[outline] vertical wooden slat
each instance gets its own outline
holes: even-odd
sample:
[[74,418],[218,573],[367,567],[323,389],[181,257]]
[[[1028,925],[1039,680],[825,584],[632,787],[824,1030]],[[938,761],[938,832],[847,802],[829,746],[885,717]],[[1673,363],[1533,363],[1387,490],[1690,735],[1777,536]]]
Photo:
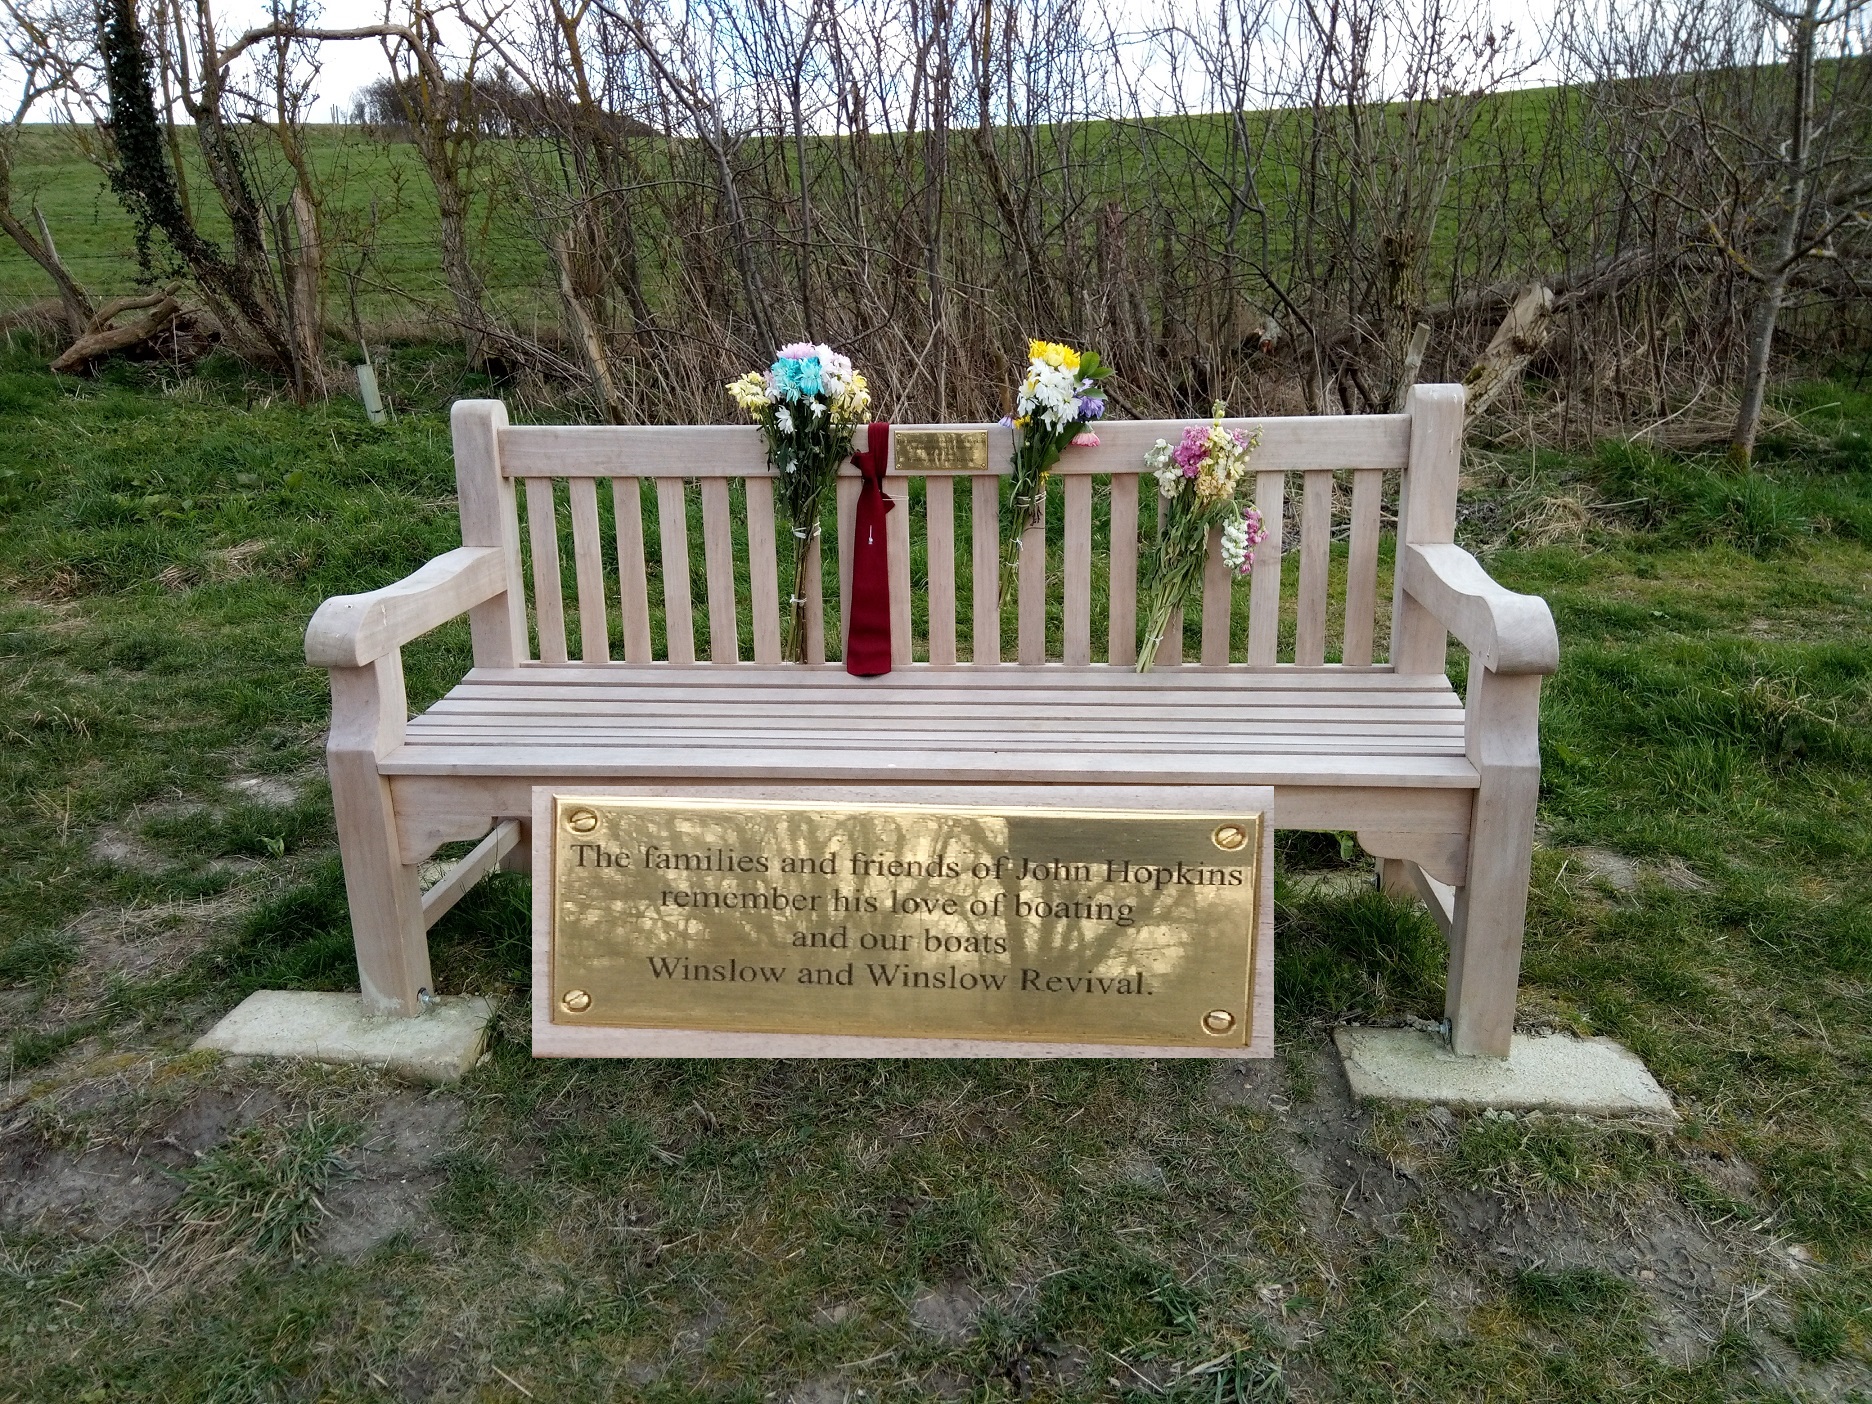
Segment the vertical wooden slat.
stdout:
[[953,477],[932,476],[925,479],[928,662],[935,667],[952,667],[957,663],[953,490]]
[[1314,667],[1324,661],[1331,539],[1333,473],[1329,469],[1305,472],[1301,527],[1301,553],[1296,622],[1295,663]]
[[1064,478],[1063,616],[1063,659],[1066,664],[1085,665],[1091,662],[1090,630],[1091,608],[1092,522],[1092,479],[1086,475],[1074,475]]
[[631,663],[650,663],[653,657],[648,604],[648,591],[644,544],[640,481],[635,478],[612,479],[614,515],[619,565],[620,598],[625,660]]
[[1046,488],[1039,490],[1035,524],[1021,534],[1017,566],[1017,659],[1020,664],[1030,666],[1043,664],[1046,660]]
[[778,588],[773,480],[766,477],[750,477],[744,481],[746,506],[754,655],[756,663],[770,665],[782,662],[782,627]]
[[[1453,542],[1467,391],[1460,385],[1416,385],[1406,395],[1406,410],[1411,419],[1411,436],[1406,468],[1401,479],[1396,549],[1401,562],[1406,544],[1436,544]],[[1393,608],[1389,656],[1393,667],[1402,674],[1442,674],[1447,668],[1447,627],[1405,590],[1405,571],[1394,570]]]
[[568,479],[582,654],[583,662],[609,662],[608,613],[595,479],[582,477]]
[[703,514],[705,569],[707,587],[711,661],[715,663],[735,663],[739,661],[739,650],[729,483],[727,478],[711,477],[700,480]]
[[972,660],[976,665],[997,664],[1001,661],[999,586],[999,477],[979,476],[972,479],[972,608],[973,630]]
[[[1154,658],[1154,666],[1180,665],[1183,660],[1183,612],[1180,608],[1172,612]],[[1168,505],[1160,494],[1155,497],[1157,538],[1161,539]]]
[[1256,508],[1261,518],[1266,538],[1255,550],[1251,587],[1248,661],[1252,664],[1274,664],[1278,658],[1285,473],[1280,472],[1262,472],[1257,474]]
[[807,663],[815,665],[824,664],[826,660],[822,568],[822,532],[815,531],[809,543],[807,556],[804,565],[807,618]]
[[535,618],[539,639],[539,659],[546,663],[565,663],[568,657],[564,624],[563,603],[553,479],[525,479],[535,598]]
[[474,662],[479,667],[511,667],[530,659],[514,481],[500,471],[499,434],[509,424],[506,409],[499,400],[465,400],[456,402],[451,413],[462,542],[463,546],[494,546],[502,549],[505,583],[502,593],[469,610]]
[[1383,472],[1373,469],[1353,472],[1342,663],[1349,665],[1368,665],[1372,662],[1375,621],[1376,577]]
[[859,478],[839,478],[836,485],[838,565],[839,573],[839,635],[842,658],[845,654],[849,636],[851,588],[856,508],[862,485]]
[[1155,657],[1155,666],[1180,666],[1183,660],[1183,612],[1181,608],[1172,612]]
[[885,492],[892,504],[886,518],[887,560],[893,667],[908,666],[914,659],[914,646],[910,557],[911,518],[910,479],[887,475],[884,484]]
[[1214,527],[1209,531],[1203,586],[1203,606],[1201,632],[1201,662],[1206,665],[1227,664],[1230,660],[1230,632],[1234,573],[1223,560],[1220,548],[1221,527]]
[[690,586],[686,499],[683,480],[679,478],[658,478],[656,482],[668,661],[675,664],[694,663],[694,641]]
[[1136,473],[1112,476],[1110,517],[1108,660],[1112,665],[1131,666],[1136,662],[1137,634],[1137,536],[1140,478]]

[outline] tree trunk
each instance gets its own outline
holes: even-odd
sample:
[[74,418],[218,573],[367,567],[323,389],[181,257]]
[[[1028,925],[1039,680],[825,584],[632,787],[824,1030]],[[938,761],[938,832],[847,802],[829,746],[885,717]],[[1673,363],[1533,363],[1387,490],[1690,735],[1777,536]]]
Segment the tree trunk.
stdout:
[[467,233],[467,199],[458,182],[457,172],[445,162],[430,162],[430,172],[437,199],[440,229],[440,249],[444,275],[460,324],[469,366],[479,366],[484,360],[487,319],[483,303],[483,287],[470,258]]
[[1794,40],[1789,62],[1795,85],[1786,160],[1788,179],[1784,217],[1777,232],[1776,243],[1751,320],[1742,397],[1729,448],[1730,458],[1745,467],[1750,463],[1762,413],[1775,329],[1792,273],[1801,256],[1801,233],[1807,214],[1819,0],[1806,0],[1801,16],[1794,21]]
[[607,418],[615,424],[625,420],[602,331],[593,320],[578,287],[574,272],[576,233],[569,231],[553,240],[553,252],[558,269],[560,289],[571,325],[569,329],[580,347],[600,403]]
[[1554,303],[1553,293],[1544,284],[1537,282],[1529,286],[1507,314],[1480,358],[1463,379],[1469,391],[1468,411],[1471,416],[1479,413],[1513,384],[1536,353],[1545,345],[1550,332],[1549,321]]
[[288,268],[296,355],[301,364],[308,393],[323,388],[323,274],[322,251],[316,215],[302,187],[294,187],[290,208],[297,238],[297,246]]
[[1744,466],[1750,464],[1764,406],[1774,334],[1788,281],[1785,275],[1773,277],[1761,293],[1751,317],[1741,400],[1729,450],[1730,458]]
[[0,228],[51,277],[58,291],[68,325],[75,340],[85,334],[93,314],[93,306],[87,293],[72,277],[59,258],[41,214],[38,219],[43,238],[37,238],[5,206],[0,206]]

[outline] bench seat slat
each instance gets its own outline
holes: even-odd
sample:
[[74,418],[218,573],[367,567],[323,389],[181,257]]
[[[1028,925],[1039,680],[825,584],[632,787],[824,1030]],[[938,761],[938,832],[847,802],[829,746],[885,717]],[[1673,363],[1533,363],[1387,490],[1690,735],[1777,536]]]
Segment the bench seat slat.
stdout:
[[953,671],[916,666],[895,670],[884,679],[855,683],[841,668],[761,667],[752,665],[721,671],[666,667],[552,667],[536,664],[515,668],[475,668],[467,674],[463,686],[508,686],[540,689],[547,696],[562,689],[600,687],[633,691],[679,689],[701,697],[720,696],[720,689],[765,688],[792,697],[811,690],[845,698],[859,691],[934,692],[979,699],[983,694],[1037,693],[1049,697],[1064,689],[1076,698],[1105,693],[1164,700],[1186,692],[1218,693],[1227,699],[1261,691],[1290,691],[1327,701],[1336,696],[1359,695],[1386,697],[1416,693],[1455,696],[1444,675],[1342,669],[1332,665],[1310,670],[1288,665],[1257,671],[1239,666],[1207,670],[1191,665],[1171,674],[1144,674],[1098,665],[1080,669],[1054,665],[1036,669],[984,669],[961,680]]
[[1475,789],[1479,781],[1474,766],[1463,756],[1262,754],[1233,757],[1202,753],[1183,756],[1181,765],[1154,754],[1132,753],[1110,746],[1083,752],[1037,753],[1016,748],[1003,752],[856,751],[848,747],[815,752],[792,748],[662,746],[625,742],[612,746],[552,746],[518,740],[498,746],[450,744],[402,746],[378,762],[384,775],[501,775],[609,779],[858,780],[882,782],[899,775],[930,783],[1030,783],[1350,785],[1384,787]]
[[[1065,714],[1079,723],[1093,719],[1106,728],[1170,723],[1180,716],[1203,726],[1227,726],[1247,718],[1255,724],[1287,723],[1386,730],[1440,726],[1462,729],[1462,710],[1439,708],[1320,708],[1280,698],[1251,710],[1189,706],[1177,708],[1109,704],[1068,708]],[[603,702],[499,697],[439,701],[426,715],[434,717],[529,717],[547,725],[556,717],[591,717],[593,709],[630,708],[632,717],[688,717],[700,704],[655,698],[620,698]],[[737,723],[756,728],[786,723],[787,717],[806,717],[819,726],[852,714],[852,709],[819,701],[793,706],[764,702],[742,708]],[[1005,724],[1001,709],[918,701],[897,703],[891,715],[909,721]],[[1025,712],[1021,724],[1043,729],[1061,724],[1061,715],[1032,715]],[[852,724],[866,723],[869,712],[852,718]]]
[[[1117,722],[1122,720],[1157,721],[1186,716],[1193,723],[1226,722],[1245,706],[1293,708],[1303,716],[1411,715],[1447,713],[1460,721],[1462,714],[1453,703],[1430,694],[1406,694],[1400,700],[1352,697],[1317,703],[1304,692],[1261,692],[1248,704],[1197,692],[1159,700],[1122,694],[1073,699],[1073,710]],[[699,708],[723,709],[730,702],[759,722],[764,708],[768,715],[850,715],[853,709],[848,701],[764,691],[696,695],[692,692],[581,690],[576,697],[560,697],[528,690],[458,690],[440,705],[446,710],[477,709],[481,700],[505,702],[516,712],[577,712],[614,703],[686,713]],[[1003,719],[1008,707],[1052,708],[1058,699],[1054,693],[999,693],[994,700],[928,693],[894,700],[889,715],[974,716]]]
[[[1465,756],[1463,704],[1444,679],[1324,670],[1267,676],[1240,671],[1142,679],[1110,669],[990,670],[978,676],[1015,685],[959,684],[949,670],[911,670],[859,685],[832,672],[752,666],[734,670],[537,668],[478,671],[408,727],[405,743],[384,760],[385,773],[451,775],[547,773],[596,777],[836,778],[910,773],[998,783],[1037,778],[1132,783],[1242,783],[1470,786],[1475,770]],[[596,671],[609,673],[610,686],[571,685]]]
[[[918,718],[908,721],[879,718],[806,718],[794,723],[747,723],[713,717],[686,722],[663,718],[658,729],[671,735],[701,733],[758,739],[772,737],[798,738],[808,742],[822,736],[869,736],[872,740],[913,736],[954,737],[969,745],[1001,741],[1009,732],[985,718],[958,725],[941,719]],[[1263,720],[1258,717],[1237,722],[1234,728],[1205,727],[1205,746],[1254,745],[1263,740],[1317,741],[1322,747],[1383,741],[1437,749],[1462,740],[1461,724],[1421,723],[1409,726],[1356,722],[1329,725],[1290,720]],[[604,735],[629,731],[646,718],[636,708],[612,712],[542,719],[519,713],[429,714],[412,738],[422,742],[444,731],[508,734],[525,728],[558,736],[574,733]],[[1056,719],[1048,727],[1030,726],[1022,730],[1037,745],[1057,745],[1062,737],[1089,742],[1112,737],[1109,729],[1084,718]],[[1180,738],[1140,727],[1122,743],[1127,747],[1188,748]]]

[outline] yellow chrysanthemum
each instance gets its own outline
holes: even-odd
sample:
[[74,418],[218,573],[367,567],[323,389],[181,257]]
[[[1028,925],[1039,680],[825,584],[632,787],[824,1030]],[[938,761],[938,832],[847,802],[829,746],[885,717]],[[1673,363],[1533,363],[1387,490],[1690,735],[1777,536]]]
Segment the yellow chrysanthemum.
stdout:
[[1080,353],[1064,344],[1032,340],[1029,352],[1030,360],[1038,360],[1052,367],[1075,371],[1079,370],[1081,363]]
[[765,407],[770,401],[764,378],[759,372],[750,372],[726,386],[727,392],[742,409],[752,411]]
[[867,381],[861,373],[854,372],[849,379],[845,389],[834,405],[835,410],[846,418],[855,419],[867,411],[870,403]]

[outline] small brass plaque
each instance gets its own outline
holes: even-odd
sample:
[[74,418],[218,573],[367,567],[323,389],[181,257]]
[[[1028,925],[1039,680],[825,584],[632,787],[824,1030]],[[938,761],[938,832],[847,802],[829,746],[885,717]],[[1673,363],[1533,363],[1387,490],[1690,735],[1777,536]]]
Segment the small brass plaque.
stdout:
[[988,435],[986,430],[907,430],[894,433],[895,470],[898,474],[912,476],[933,472],[946,473],[979,474],[988,472]]
[[589,798],[554,796],[551,1018],[558,1025],[1206,1047],[1249,1045],[1263,815],[1068,810],[996,810]]

